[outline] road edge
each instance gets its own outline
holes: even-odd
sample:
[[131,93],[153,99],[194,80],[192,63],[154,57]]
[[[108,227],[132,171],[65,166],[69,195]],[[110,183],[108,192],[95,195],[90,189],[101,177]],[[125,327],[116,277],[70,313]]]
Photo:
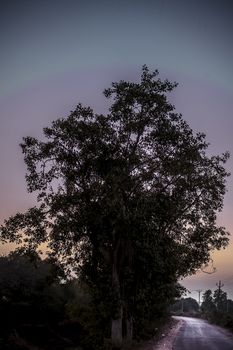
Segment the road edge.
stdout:
[[141,350],[171,350],[173,349],[173,345],[177,335],[184,321],[183,320],[179,320],[175,318],[172,316],[169,322],[163,327],[162,327],[160,335],[140,345],[141,346],[134,347],[134,349]]
[[151,350],[171,350],[173,349],[173,345],[175,341],[177,335],[179,331],[182,326],[184,321],[182,320],[178,320],[172,317],[173,322],[174,321],[170,328],[166,329],[166,331],[163,335],[162,333],[162,338],[157,342]]

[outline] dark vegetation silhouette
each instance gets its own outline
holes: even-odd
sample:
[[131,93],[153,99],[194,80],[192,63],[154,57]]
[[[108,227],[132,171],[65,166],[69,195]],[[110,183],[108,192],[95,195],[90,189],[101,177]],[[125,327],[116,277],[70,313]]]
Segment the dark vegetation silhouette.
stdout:
[[201,307],[201,311],[204,318],[211,322],[230,329],[233,331],[233,301],[227,297],[227,293],[220,287],[213,291],[209,290],[206,290],[203,295],[203,301]]
[[[105,97],[110,100],[111,106],[107,115],[95,114],[92,109],[79,104],[69,116],[54,121],[51,126],[44,128],[44,136],[41,141],[32,137],[26,137],[21,145],[27,169],[26,179],[28,191],[37,193],[38,204],[24,213],[19,213],[6,220],[0,231],[2,240],[18,242],[24,250],[36,251],[42,243],[47,243],[49,250],[48,257],[64,268],[66,277],[72,272],[78,276],[79,286],[85,286],[79,297],[86,301],[71,304],[70,315],[75,314],[79,323],[81,319],[89,326],[83,327],[93,341],[88,349],[102,347],[105,339],[111,338],[112,349],[119,349],[124,344],[130,344],[133,338],[151,335],[155,322],[166,313],[167,306],[179,295],[181,288],[177,282],[179,278],[193,273],[209,262],[211,250],[225,247],[228,242],[228,234],[224,228],[216,226],[216,213],[222,209],[227,173],[224,167],[229,153],[218,156],[207,155],[208,145],[202,132],[195,134],[169,101],[167,96],[178,84],[159,79],[157,71],[151,73],[144,65],[139,83],[120,81],[104,91]],[[88,305],[81,314],[74,311]],[[65,285],[58,284],[57,288],[65,289]],[[89,316],[92,322],[86,321]]]
[[198,302],[194,299],[190,297],[186,298],[178,299],[174,304],[170,306],[169,311],[172,313],[176,314],[194,315],[192,316],[199,314],[199,306]]

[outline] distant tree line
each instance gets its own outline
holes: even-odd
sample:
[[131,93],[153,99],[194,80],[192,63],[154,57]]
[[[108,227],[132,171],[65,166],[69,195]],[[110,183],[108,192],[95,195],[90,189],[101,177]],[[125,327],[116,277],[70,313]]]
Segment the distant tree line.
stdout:
[[176,300],[176,302],[169,307],[169,311],[173,313],[180,314],[184,313],[197,314],[199,311],[199,306],[198,302],[194,299],[190,297],[188,298],[183,298]]
[[32,251],[24,251],[19,249],[6,256],[0,256],[0,349],[9,350],[28,350],[35,349],[52,350],[50,349],[64,350],[68,349],[93,350],[102,348],[104,330],[107,324],[107,317],[103,307],[99,304],[99,313],[96,312],[89,288],[75,278],[66,281],[63,271],[57,262],[51,259],[43,259],[36,253]]

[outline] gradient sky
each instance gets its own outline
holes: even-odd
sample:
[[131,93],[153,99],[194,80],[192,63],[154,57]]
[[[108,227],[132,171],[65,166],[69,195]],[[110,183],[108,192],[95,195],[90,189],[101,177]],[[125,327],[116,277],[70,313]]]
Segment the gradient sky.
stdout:
[[[106,111],[106,103],[101,91],[112,82],[120,79],[135,80],[139,78],[141,66],[146,63],[151,69],[159,69],[162,77],[180,83],[171,98],[177,109],[195,131],[204,131],[210,144],[210,154],[218,154],[228,150],[233,154],[233,111],[232,107],[233,93],[233,20],[233,5],[231,0],[141,0],[96,1],[52,0],[0,0],[0,38],[1,42],[0,65],[0,162],[1,166],[0,179],[0,218],[1,222],[10,215],[26,209],[35,203],[35,197],[26,193],[26,188],[24,176],[26,171],[19,145],[23,136],[40,136],[42,128],[58,117],[64,116],[80,102],[93,107],[97,113]],[[213,288],[220,279],[225,282],[225,289],[233,299],[233,243],[226,250],[212,254],[217,272],[211,275],[200,273],[184,280],[183,284],[191,290]],[[217,221],[233,233],[233,176],[228,180],[228,192],[225,198],[224,210]],[[228,169],[233,172],[233,157],[228,162]],[[1,246],[0,251],[5,253],[9,247]],[[196,297],[198,293],[192,292],[192,296]]]

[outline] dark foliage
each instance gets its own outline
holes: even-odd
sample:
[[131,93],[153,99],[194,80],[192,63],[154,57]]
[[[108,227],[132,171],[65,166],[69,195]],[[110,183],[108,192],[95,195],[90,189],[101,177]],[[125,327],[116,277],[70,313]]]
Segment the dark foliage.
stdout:
[[174,304],[170,306],[170,311],[176,313],[187,313],[194,314],[199,312],[199,306],[198,302],[194,299],[190,297],[189,298],[185,298],[177,300]]
[[212,290],[206,290],[203,296],[203,301],[201,307],[202,314],[204,318],[205,318],[211,322],[227,328],[233,331],[233,301],[227,298],[227,293],[225,292],[219,287],[212,294]]

